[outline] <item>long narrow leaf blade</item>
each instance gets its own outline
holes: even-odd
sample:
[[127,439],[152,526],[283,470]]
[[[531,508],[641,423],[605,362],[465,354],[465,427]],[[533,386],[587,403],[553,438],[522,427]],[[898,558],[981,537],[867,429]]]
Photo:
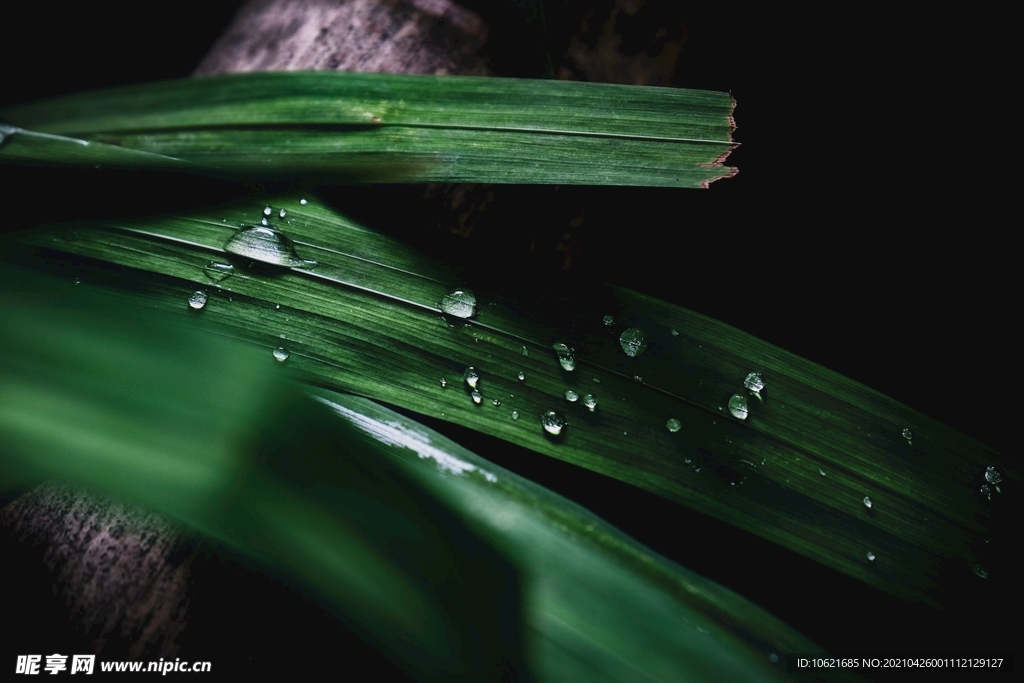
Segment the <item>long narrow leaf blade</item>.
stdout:
[[[722,163],[733,148],[733,100],[729,94],[677,89],[509,79],[311,72],[240,74],[159,83],[70,96],[4,110],[0,116],[26,130],[65,135],[196,162],[232,176],[327,175],[366,182],[466,182],[636,185],[702,187],[736,172]],[[9,156],[0,147],[0,162]],[[148,167],[141,157],[138,168]]]

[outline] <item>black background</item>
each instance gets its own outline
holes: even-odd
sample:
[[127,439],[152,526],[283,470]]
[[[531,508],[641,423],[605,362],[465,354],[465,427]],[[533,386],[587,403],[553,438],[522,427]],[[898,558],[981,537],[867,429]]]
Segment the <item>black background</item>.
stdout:
[[[1011,296],[1013,255],[1008,236],[1013,218],[1000,212],[1000,176],[1008,165],[1001,93],[991,80],[1008,50],[996,38],[999,19],[978,14],[874,14],[861,8],[793,11],[770,7],[742,11],[733,3],[698,3],[681,11],[689,37],[675,80],[679,86],[730,91],[736,98],[739,148],[728,161],[741,172],[702,191],[613,188],[602,193],[602,218],[586,235],[579,268],[711,316],[868,385],[1007,454],[1016,453],[1011,436],[1021,398],[1009,327],[1019,308]],[[791,553],[618,482],[436,422],[425,421],[458,441],[579,501],[664,554],[754,599],[830,650],[1007,652],[1016,646],[1015,629],[1007,627],[1019,604],[1011,565],[954,607],[940,612],[892,599]],[[0,106],[96,87],[187,76],[240,4],[185,0],[152,10],[26,3],[4,8]],[[539,68],[533,56],[517,61],[512,21],[504,29],[492,27],[492,62],[498,75],[533,76]],[[9,223],[19,198],[0,190]],[[995,540],[1007,547],[1017,542],[1011,537]],[[666,528],[651,522],[676,519]]]

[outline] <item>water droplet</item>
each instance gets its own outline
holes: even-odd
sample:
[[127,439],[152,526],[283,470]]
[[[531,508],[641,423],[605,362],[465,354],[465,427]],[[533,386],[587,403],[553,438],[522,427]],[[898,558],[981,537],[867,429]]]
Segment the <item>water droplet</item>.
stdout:
[[511,413],[511,418],[514,420],[518,420],[520,415],[518,410],[513,410]]
[[643,383],[643,379],[642,377],[638,375],[634,375],[633,380],[639,383]]
[[208,296],[206,292],[197,289],[188,299],[189,307],[195,310],[200,310],[204,308],[208,300]]
[[256,261],[279,266],[293,267],[307,264],[296,254],[293,241],[278,231],[268,227],[255,226],[241,230],[231,236],[224,245],[225,251]]
[[1001,476],[994,466],[989,466],[986,468],[985,477],[986,481],[992,484],[998,484],[1002,482]]
[[447,382],[446,378],[442,377],[440,380],[440,385],[443,389],[444,388],[447,386]]
[[524,345],[523,344],[521,351],[522,355],[524,356],[528,356],[528,350],[526,346]]
[[779,661],[779,656],[775,653],[771,653],[769,656],[769,661],[773,664],[777,664]]
[[748,416],[749,412],[747,398],[740,394],[734,394],[730,399],[728,403],[728,407],[731,414],[738,419],[745,420]]
[[275,310],[278,310],[278,312],[281,308],[280,304],[278,303],[279,304],[275,304]]
[[290,356],[290,352],[283,347],[277,347],[273,352],[273,356],[277,361],[282,362],[286,361]]
[[868,560],[873,562],[876,558],[876,557],[874,553],[870,551],[869,550],[866,554]]
[[471,397],[474,403],[478,405],[482,403],[482,394],[476,388],[471,393]]
[[473,317],[476,313],[476,298],[472,291],[467,289],[455,289],[451,293],[444,296],[440,306],[442,311],[447,314],[463,319]]
[[555,343],[552,347],[556,352],[562,368],[567,371],[573,371],[576,366],[576,361],[574,351],[575,350],[563,343]]
[[283,219],[286,217],[287,213],[286,209],[282,208],[279,211],[279,218]]
[[272,213],[272,209],[270,206],[266,206],[263,211],[264,215],[269,217]]
[[827,476],[825,471],[824,470],[819,468],[819,474],[824,477]]
[[751,393],[759,399],[763,400],[760,393],[764,388],[765,385],[761,375],[759,372],[751,372],[746,377],[744,381],[744,387],[748,389]]
[[648,344],[646,336],[644,332],[638,328],[633,327],[626,330],[620,335],[620,345],[627,356],[634,357],[641,355],[646,349]]
[[603,318],[603,323],[604,325],[609,327],[613,325],[614,324],[614,320],[613,316],[609,315],[605,315]]
[[79,277],[78,279],[77,276],[74,280],[74,284],[76,285],[80,285],[81,281]]
[[991,489],[987,484],[983,484],[980,488],[980,492],[986,496],[988,500],[991,500]]
[[871,499],[867,496],[863,497],[863,502],[864,506],[868,508],[872,508],[873,504]]
[[547,433],[557,436],[561,434],[565,426],[565,421],[559,414],[554,411],[546,411],[541,417],[541,422],[544,429]]
[[988,573],[980,564],[976,563],[971,564],[972,569],[977,576],[983,579],[988,579],[989,577]]
[[672,328],[671,331],[672,336],[677,337],[679,336],[679,331],[674,328]]
[[578,393],[570,389],[565,392],[565,399],[571,402],[575,402],[579,399]]
[[903,438],[907,440],[908,444],[912,442],[913,434],[911,428],[904,428],[902,431]]
[[597,398],[593,394],[589,393],[583,397],[583,404],[587,407],[590,412],[594,412],[598,404]]
[[492,400],[492,404],[496,407],[498,407],[501,405],[501,401],[498,399],[496,398]]
[[266,219],[265,217],[261,219],[261,225],[265,227],[269,227],[269,223],[267,217]]
[[300,199],[300,205],[305,205],[307,204],[307,200],[304,198]]
[[666,423],[666,427],[669,432],[674,433],[678,432],[681,428],[681,424],[679,420],[675,418],[669,418]]
[[523,371],[519,371],[517,375],[518,380],[521,381],[525,381],[526,376],[524,372]]
[[479,374],[474,367],[471,366],[466,368],[463,378],[467,385],[471,388],[476,389],[480,378]]

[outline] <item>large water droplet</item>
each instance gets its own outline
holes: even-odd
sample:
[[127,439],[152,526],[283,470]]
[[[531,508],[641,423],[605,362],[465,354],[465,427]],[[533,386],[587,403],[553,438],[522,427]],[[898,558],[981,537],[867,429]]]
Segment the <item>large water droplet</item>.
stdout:
[[482,395],[479,390],[475,389],[471,393],[471,397],[474,403],[478,405],[482,403]]
[[593,394],[589,393],[583,397],[583,404],[587,407],[590,412],[594,412],[598,404],[597,398]]
[[614,324],[614,320],[613,316],[609,315],[605,315],[602,320],[604,325],[608,327],[612,326]]
[[463,377],[464,380],[469,387],[474,389],[477,388],[480,377],[478,371],[473,367],[471,366],[466,368]]
[[209,279],[215,282],[221,281],[232,275],[234,270],[234,266],[228,263],[216,262],[211,262],[204,267],[204,272]]
[[451,293],[444,296],[441,304],[441,308],[444,313],[460,318],[468,318],[474,316],[476,312],[476,298],[472,291],[467,289],[455,289]]
[[188,299],[189,307],[195,310],[200,310],[204,308],[208,300],[208,296],[206,292],[197,289]]
[[546,411],[541,417],[541,422],[543,427],[546,432],[555,436],[560,435],[565,427],[565,421],[559,414],[554,411]]
[[555,343],[552,347],[556,352],[562,368],[567,371],[573,371],[576,366],[576,361],[574,351],[575,350],[563,343]]
[[632,357],[638,356],[644,352],[648,344],[646,336],[644,332],[638,328],[633,327],[626,330],[620,335],[620,345],[627,356]]
[[273,356],[277,361],[282,362],[286,361],[290,356],[290,352],[283,347],[277,347],[273,352]]
[[518,410],[513,410],[511,413],[511,418],[514,420],[518,420],[520,415]]
[[518,380],[521,381],[525,381],[526,376],[524,372],[523,371],[519,371],[517,375]]
[[866,554],[868,560],[873,562],[876,558],[876,557],[874,553],[870,551],[869,550]]
[[578,393],[570,389],[565,392],[565,399],[571,402],[575,402],[579,399]]
[[673,433],[678,432],[681,428],[681,424],[679,420],[675,418],[669,418],[666,423],[666,427],[668,431]]
[[763,400],[760,393],[764,388],[764,382],[760,373],[756,372],[751,372],[746,377],[744,381],[744,387],[748,389],[751,393],[759,399]]
[[1001,476],[994,466],[988,466],[984,476],[987,482],[994,484],[998,484],[1002,482]]
[[256,261],[279,266],[292,267],[309,264],[299,257],[295,251],[294,244],[287,236],[272,228],[260,226],[254,226],[239,231],[230,237],[224,245],[225,251]]
[[976,563],[972,563],[971,567],[975,574],[983,579],[988,579],[989,577],[988,573],[980,564]]
[[863,497],[863,502],[864,506],[868,508],[872,508],[873,504],[871,499],[867,496]]
[[740,394],[734,394],[730,399],[728,403],[728,407],[731,414],[738,419],[745,420],[749,413],[747,398]]

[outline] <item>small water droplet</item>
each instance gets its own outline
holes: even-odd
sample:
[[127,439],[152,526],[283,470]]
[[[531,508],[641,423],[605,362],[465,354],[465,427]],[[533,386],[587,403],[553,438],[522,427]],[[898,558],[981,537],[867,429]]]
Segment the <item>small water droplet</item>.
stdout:
[[679,336],[679,331],[674,328],[672,328],[671,331],[672,336],[677,337]]
[[224,245],[224,251],[256,261],[279,266],[294,267],[307,264],[295,251],[294,244],[290,238],[276,230],[268,227],[254,226],[242,230],[231,236]]
[[634,375],[633,380],[639,383],[643,383],[643,379],[642,377],[638,375]]
[[873,504],[871,499],[867,496],[866,495],[863,499],[863,503],[866,508],[872,508]]
[[281,308],[280,304],[278,303],[279,304],[275,304],[275,310],[278,310],[278,312]]
[[479,390],[475,389],[471,393],[471,397],[474,403],[478,405],[482,403],[482,395]]
[[646,349],[648,344],[646,336],[644,332],[638,328],[633,327],[626,330],[620,335],[620,345],[627,356],[634,357],[641,355]]
[[476,389],[480,378],[478,371],[473,367],[471,366],[466,368],[463,378],[467,385],[471,388]]
[[282,207],[279,211],[279,218],[283,219],[286,217],[287,213],[286,209]]
[[524,345],[523,344],[521,351],[522,355],[524,356],[528,356],[528,350],[526,346]]
[[556,352],[562,368],[567,371],[573,371],[576,366],[576,361],[574,351],[575,350],[563,343],[556,343],[551,346]]
[[517,377],[519,381],[525,381],[526,376],[524,372],[520,370],[517,374]]
[[501,401],[498,399],[496,398],[492,400],[492,402],[493,406],[498,407],[501,405]]
[[998,484],[1002,482],[1001,476],[994,466],[988,466],[984,476],[986,481],[992,484]]
[[874,553],[870,551],[869,550],[866,554],[868,560],[873,562],[876,558],[876,557]]
[[305,205],[307,204],[307,200],[304,198],[300,199],[300,205]]
[[679,420],[675,418],[669,418],[666,423],[666,427],[669,432],[674,433],[678,432],[681,428],[681,424]]
[[825,471],[824,470],[819,468],[819,474],[824,477],[827,476]]
[[511,413],[511,418],[514,420],[518,420],[520,416],[520,415],[518,410],[513,410]]
[[76,285],[80,285],[81,283],[81,282],[80,278],[76,277],[74,280],[74,284]]
[[467,289],[456,289],[444,296],[440,306],[441,310],[445,313],[460,318],[470,318],[476,314],[476,298],[472,291]]
[[902,431],[903,438],[907,440],[908,444],[912,443],[913,434],[911,428],[904,428]]
[[541,417],[541,423],[545,431],[550,434],[557,436],[561,434],[565,426],[565,421],[559,414],[554,411],[546,411]]
[[991,489],[987,484],[983,484],[980,488],[980,492],[986,496],[988,500],[991,500]]
[[266,206],[263,210],[263,212],[264,216],[268,216],[269,217],[272,213],[272,209],[270,206]]
[[730,399],[728,403],[728,407],[731,414],[738,419],[745,420],[748,416],[749,412],[747,398],[740,394],[734,394]]
[[779,656],[775,653],[771,653],[769,656],[769,661],[773,664],[777,664],[779,661]]
[[980,564],[976,563],[971,564],[972,569],[977,576],[983,579],[988,579],[989,577],[988,573]]
[[446,388],[447,384],[447,382],[446,378],[442,377],[440,380],[440,385],[442,388]]
[[603,324],[608,327],[612,326],[614,324],[614,320],[613,316],[609,315],[605,315],[603,318]]
[[261,225],[265,227],[269,227],[269,223],[267,217],[266,219],[265,217],[261,219]]
[[583,397],[583,404],[587,407],[590,412],[594,412],[598,404],[597,398],[593,394],[589,393]]
[[751,393],[759,399],[763,400],[760,393],[764,388],[765,384],[761,375],[759,372],[750,372],[744,380],[744,387],[748,389]]
[[290,352],[283,347],[277,347],[273,352],[273,356],[277,361],[282,362],[286,361],[290,356]]
[[197,290],[188,299],[189,307],[195,310],[200,310],[204,308],[209,297],[205,291]]
[[575,402],[579,399],[578,393],[570,389],[565,392],[565,399],[571,402]]

